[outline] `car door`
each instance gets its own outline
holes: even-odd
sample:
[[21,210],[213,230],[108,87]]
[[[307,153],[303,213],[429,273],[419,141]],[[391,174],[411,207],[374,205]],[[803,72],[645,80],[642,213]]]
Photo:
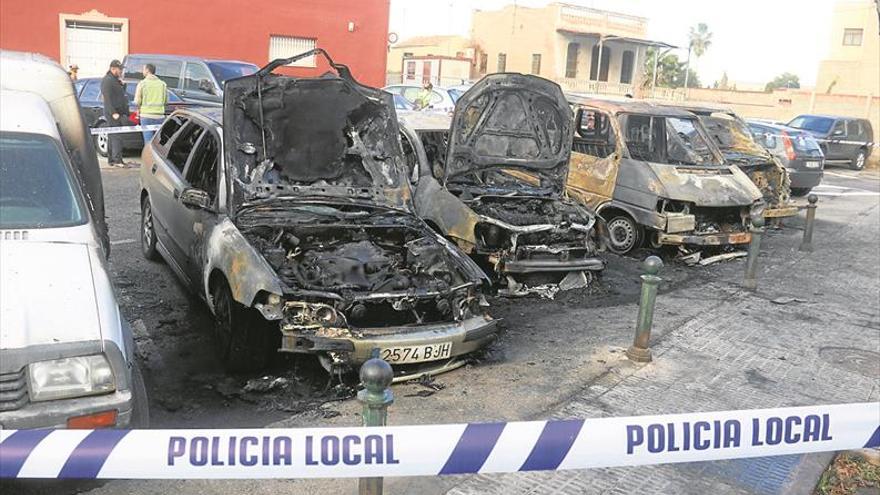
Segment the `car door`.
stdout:
[[219,204],[220,145],[219,136],[213,128],[206,126],[188,159],[184,174],[185,186],[183,194],[197,190],[206,193],[210,200],[206,207],[188,205],[179,197],[180,207],[176,210],[178,213],[170,224],[171,234],[180,246],[185,262],[184,268],[190,281],[197,284],[202,278],[204,263],[205,237],[209,232],[211,227],[217,224]]
[[865,141],[862,135],[860,121],[856,119],[846,121],[846,135],[842,144],[843,149],[845,154],[844,158],[853,159]]
[[179,94],[182,98],[186,99],[211,102],[222,102],[219,91],[216,86],[212,75],[206,65],[201,62],[186,62],[184,72],[184,76]]
[[591,108],[581,108],[575,114],[575,128],[567,186],[567,193],[595,209],[612,198],[618,174],[620,156],[616,148],[617,144],[611,118],[608,114]]
[[831,160],[844,160],[849,158],[847,151],[847,145],[843,142],[846,138],[846,121],[841,119],[842,120],[836,120],[830,132],[826,147],[826,159]]
[[[179,232],[178,217],[183,214],[185,209],[180,202],[180,195],[187,186],[183,174],[189,157],[205,128],[191,120],[185,121],[165,145],[161,145],[164,135],[159,138],[160,146],[151,146],[154,157],[151,167],[152,185],[150,189],[151,202],[157,236],[169,253],[179,274],[185,276],[186,256],[180,240],[174,236]],[[161,130],[165,130],[165,125]]]
[[100,89],[100,79],[91,79],[84,82],[81,93],[79,95],[79,100],[83,115],[88,125],[93,126],[103,115],[103,101]]

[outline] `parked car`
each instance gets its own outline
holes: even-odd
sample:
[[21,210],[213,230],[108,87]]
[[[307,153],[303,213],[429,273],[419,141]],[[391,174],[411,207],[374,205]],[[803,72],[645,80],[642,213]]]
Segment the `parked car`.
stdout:
[[722,154],[699,120],[691,113],[681,109],[632,100],[611,101],[570,95],[569,99],[575,108],[574,118],[576,132],[572,144],[571,170],[568,176],[567,189],[570,196],[597,210],[607,223],[609,248],[618,253],[626,253],[641,245],[645,239],[651,247],[670,245],[712,246],[746,244],[752,239],[749,230],[752,218],[763,216],[765,207],[762,193],[742,170],[724,162]]
[[491,273],[500,294],[514,296],[532,293],[550,297],[562,288],[584,287],[606,264],[597,255],[600,245],[595,213],[565,198],[564,190],[570,152],[568,143],[571,138],[571,112],[558,85],[536,76],[510,73],[486,76],[462,96],[449,123],[445,116],[417,113],[403,115],[402,138],[408,161],[418,165],[419,175],[415,196],[416,212],[436,230],[454,242]]
[[410,111],[415,109],[414,105],[407,100],[402,96],[398,94],[394,94],[392,95],[395,108],[400,111]]
[[787,125],[794,128],[801,129],[810,133],[817,139],[824,156],[826,165],[846,165],[855,170],[862,170],[874,146],[874,134],[870,121],[866,119],[826,115],[801,115],[791,120]]
[[[432,96],[428,108],[430,110],[451,113],[454,109],[459,93],[435,86],[432,90]],[[423,90],[422,86],[417,85],[399,84],[386,86],[382,89],[395,95],[400,95],[412,105],[414,106],[418,97]]]
[[111,284],[107,258],[109,253],[98,164],[68,76],[58,64],[42,56],[4,51],[0,55],[3,70],[0,76],[0,227],[0,417],[0,429],[133,427],[146,427],[149,419],[145,386],[135,359],[131,331],[121,314]]
[[715,109],[703,107],[686,106],[682,107],[697,116],[722,153],[725,161],[735,165],[745,172],[762,193],[766,206],[764,213],[765,219],[790,217],[798,214],[798,207],[790,201],[790,178],[787,169],[764,147],[755,141],[745,121],[730,110]]
[[261,368],[273,351],[315,354],[333,372],[365,362],[375,347],[391,365],[421,364],[436,370],[448,369],[456,358],[484,346],[497,332],[497,322],[487,314],[483,290],[490,284],[479,266],[416,217],[391,94],[358,84],[344,65],[329,63],[339,75],[316,78],[296,78],[272,74],[272,70],[303,57],[326,53],[316,50],[288,59],[276,60],[253,75],[227,81],[223,109],[179,110],[169,117],[154,140],[144,149],[141,173],[142,251],[148,259],[164,258],[175,273],[208,304],[216,319],[216,338],[224,364],[234,370]]
[[806,196],[812,188],[820,184],[823,177],[824,163],[824,156],[817,141],[808,132],[783,125],[771,124],[765,122],[748,119],[748,126],[756,141],[763,146],[779,160],[787,169],[790,179],[791,196]]
[[[83,78],[75,82],[75,89],[86,124],[93,128],[106,126],[106,120],[103,113],[103,96],[100,89],[101,83],[101,78]],[[140,124],[137,106],[134,103],[134,95],[138,81],[129,80],[124,82],[126,94],[129,100],[129,113],[127,125],[135,126]],[[130,132],[120,134],[124,149],[143,149],[143,137],[141,132]],[[168,97],[165,112],[167,116],[177,109],[191,104],[184,101],[173,90],[168,90]],[[102,156],[107,157],[109,150],[108,134],[98,134],[93,136],[96,151]],[[205,101],[199,104],[210,104]]]
[[124,79],[137,81],[143,78],[142,69],[147,62],[156,66],[156,76],[165,81],[169,89],[173,90],[186,101],[212,102],[218,104],[222,101],[225,80],[253,74],[259,69],[256,65],[244,61],[212,59],[198,57],[161,54],[129,54],[123,59],[124,71]]

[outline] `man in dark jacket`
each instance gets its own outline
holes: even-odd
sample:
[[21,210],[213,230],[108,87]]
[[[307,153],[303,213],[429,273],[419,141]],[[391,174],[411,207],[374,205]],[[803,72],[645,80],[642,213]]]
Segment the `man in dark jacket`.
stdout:
[[[120,61],[114,59],[111,63],[108,71],[103,78],[101,84],[101,91],[103,99],[103,111],[108,127],[124,126],[129,112],[129,104],[122,81],[120,79],[124,68]],[[108,134],[109,155],[108,160],[110,166],[125,167],[122,156],[123,145],[119,134]]]

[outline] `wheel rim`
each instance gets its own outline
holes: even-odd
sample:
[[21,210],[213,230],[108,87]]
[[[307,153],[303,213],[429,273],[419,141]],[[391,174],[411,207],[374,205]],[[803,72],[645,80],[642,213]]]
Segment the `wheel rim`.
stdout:
[[863,168],[865,163],[865,156],[863,153],[859,153],[856,160],[856,168],[859,169]]
[[145,201],[144,205],[144,209],[142,225],[142,231],[144,247],[148,248],[148,249],[152,247],[153,231],[153,223],[151,213],[151,208],[149,202]]
[[616,218],[607,225],[612,246],[616,249],[621,251],[625,251],[631,248],[635,241],[636,233],[635,227],[629,220],[622,218]]
[[106,154],[108,151],[108,138],[106,134],[98,134],[96,138],[97,147],[102,153]]

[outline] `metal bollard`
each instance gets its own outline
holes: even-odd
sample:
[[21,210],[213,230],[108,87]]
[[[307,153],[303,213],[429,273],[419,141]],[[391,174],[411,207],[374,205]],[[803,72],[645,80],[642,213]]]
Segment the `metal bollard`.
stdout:
[[[393,394],[389,387],[393,378],[393,372],[391,366],[379,357],[378,349],[373,349],[372,357],[360,367],[360,378],[365,388],[358,393],[357,398],[363,405],[363,427],[386,426],[387,416],[387,408],[393,401]],[[379,477],[359,478],[359,495],[381,495],[383,491],[383,478]]]
[[808,202],[806,216],[806,223],[802,242],[798,251],[813,252],[812,239],[813,231],[818,198],[816,194],[808,194]]
[[664,264],[658,256],[650,256],[642,263],[645,274],[641,275],[642,282],[638,316],[634,341],[632,346],[627,349],[626,354],[630,360],[638,362],[652,362],[652,355],[649,347],[649,343],[652,326],[653,316],[658,286],[662,279],[657,275]]
[[743,285],[746,289],[752,290],[756,290],[757,286],[756,272],[757,268],[757,260],[760,250],[761,237],[763,232],[764,221],[764,217],[753,217],[751,220],[752,225],[750,229],[751,235],[748,251],[748,256],[746,264],[746,270]]

